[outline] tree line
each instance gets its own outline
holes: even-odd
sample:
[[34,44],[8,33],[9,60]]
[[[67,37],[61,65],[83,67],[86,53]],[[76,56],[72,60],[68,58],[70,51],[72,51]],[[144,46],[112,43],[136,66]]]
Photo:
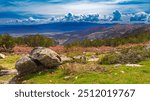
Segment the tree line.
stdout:
[[131,35],[123,37],[118,38],[106,39],[101,40],[99,39],[91,40],[87,39],[80,41],[76,41],[69,44],[64,45],[68,48],[76,46],[81,47],[95,47],[106,46],[110,46],[115,47],[121,45],[127,44],[130,43],[132,44],[137,43],[141,43],[145,42],[150,41],[150,32],[146,32],[144,33]]
[[1,49],[5,51],[9,51],[13,49],[12,48],[16,45],[24,45],[32,47],[36,47],[40,46],[45,47],[54,46],[56,43],[53,39],[46,36],[37,34],[35,35],[30,35],[19,37],[14,37],[8,34],[4,34],[0,35],[0,49]]

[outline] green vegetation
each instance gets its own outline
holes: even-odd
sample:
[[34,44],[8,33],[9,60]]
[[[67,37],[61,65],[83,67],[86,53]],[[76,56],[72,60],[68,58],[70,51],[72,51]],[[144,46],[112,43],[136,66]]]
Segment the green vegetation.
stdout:
[[[65,63],[62,65],[58,67],[60,68],[53,70],[48,70],[41,72],[33,74],[27,75],[25,76],[23,81],[19,83],[34,84],[63,84],[96,84],[107,84],[105,83],[114,84],[120,84],[124,83],[127,84],[131,84],[135,83],[135,84],[139,83],[146,84],[150,83],[150,60],[146,60],[138,63],[139,64],[143,67],[128,67],[124,65],[119,65],[121,66],[116,68],[114,65],[101,65],[97,63],[89,62],[85,64],[79,63]],[[21,56],[15,55],[13,56],[8,56],[8,57],[4,59],[0,59],[0,64],[3,70],[4,69],[12,69],[15,67],[15,63],[18,59]],[[4,83],[11,79],[14,75],[8,75],[6,76],[1,76],[0,79],[0,83]]]
[[45,36],[37,34],[38,35],[29,35],[24,37],[20,37],[16,38],[16,43],[18,44],[22,44],[20,45],[24,44],[28,46],[35,47],[41,46],[42,47],[46,47],[53,46],[55,44],[54,40]]
[[[15,65],[16,61],[21,57],[19,55],[15,55],[13,56],[9,56],[4,59],[0,59],[0,71],[3,70],[15,69]],[[16,75],[6,75],[4,76],[0,76],[0,84],[7,83],[11,78],[15,76]]]
[[[51,69],[40,72],[33,74],[27,75],[23,77],[22,76],[23,80],[18,83],[33,84],[87,84],[137,84],[139,83],[146,84],[150,83],[150,50],[146,49],[144,45],[142,46],[119,49],[118,49],[111,52],[101,53],[91,52],[69,51],[66,53],[61,54],[64,55],[70,58],[70,57],[75,59],[65,62],[56,69]],[[47,47],[52,46],[56,43],[50,38],[48,38],[44,36],[38,35],[34,35],[14,38],[7,34],[5,35],[1,35],[0,38],[0,48],[4,49],[4,50],[13,48],[14,44],[22,45],[32,46],[33,47],[40,46]],[[104,40],[97,40],[89,41],[91,40],[86,40],[79,42],[75,42],[71,44],[66,45],[67,47],[68,48],[73,46],[90,47],[97,47],[105,45],[106,46],[116,46],[125,44],[130,43],[141,43],[145,42],[150,41],[150,33],[147,32],[147,33],[129,36],[130,37],[119,38]],[[0,59],[0,70],[7,69],[14,69],[16,61],[20,58],[20,55],[10,55],[12,56],[8,56],[4,59]],[[5,83],[9,81],[14,75],[9,75],[5,76],[0,76],[0,83]],[[98,62],[94,61],[87,61],[88,58],[98,58],[99,60]],[[140,67],[132,67],[125,65],[128,64],[136,64],[142,66]],[[9,42],[12,43],[9,47]],[[7,44],[6,40],[7,38],[8,42]],[[120,64],[118,65],[116,67],[116,64]]]
[[0,68],[5,69],[14,69],[15,67],[15,65],[16,61],[21,57],[19,55],[15,55],[13,56],[9,56],[4,59],[0,59]]
[[7,75],[3,76],[0,76],[0,84],[2,84],[6,83],[10,80],[11,80],[12,77],[14,77],[14,75]]
[[36,47],[40,46],[43,47],[47,47],[52,46],[56,44],[54,40],[45,36],[37,34],[38,35],[31,35],[20,37],[13,37],[8,34],[4,34],[0,35],[0,47],[1,51],[6,51],[4,52],[11,51],[14,46],[17,45],[26,45],[32,47]]
[[113,52],[106,55],[101,59],[99,63],[102,64],[126,64],[130,63],[132,64],[137,63],[144,60],[149,59],[150,59],[150,50],[147,50],[143,47],[131,47],[133,48],[122,49],[121,51],[117,52]]
[[[138,64],[144,65],[141,67],[127,67],[123,65],[121,67],[117,68],[116,68],[112,65],[107,65],[103,66],[101,65],[97,65],[102,69],[89,69],[87,70],[82,68],[83,66],[81,68],[79,67],[74,70],[71,72],[69,72],[65,73],[63,68],[60,68],[54,71],[50,70],[42,72],[35,74],[28,75],[24,78],[25,80],[21,83],[25,83],[42,84],[63,84],[61,83],[66,84],[104,84],[137,84],[139,83],[146,84],[150,83],[150,60],[146,60],[148,61],[143,61]],[[72,64],[68,64],[68,66],[66,67],[71,68],[72,68]],[[67,65],[67,64],[64,64],[62,67]],[[83,72],[78,72],[80,70]],[[89,66],[92,64],[88,64]],[[80,65],[78,64],[77,64],[78,66]],[[93,65],[94,67],[96,66],[94,65]]]
[[15,46],[15,42],[13,37],[8,34],[2,34],[4,35],[0,35],[0,49],[2,49],[2,51],[11,51],[14,46]]
[[144,32],[146,33],[135,34],[124,37],[119,38],[107,39],[101,40],[97,39],[93,40],[88,40],[78,41],[65,45],[67,48],[74,47],[72,46],[87,47],[94,47],[107,46],[111,46],[115,47],[117,46],[126,44],[131,43],[131,44],[138,43],[143,43],[149,41],[150,41],[150,33],[148,32]]

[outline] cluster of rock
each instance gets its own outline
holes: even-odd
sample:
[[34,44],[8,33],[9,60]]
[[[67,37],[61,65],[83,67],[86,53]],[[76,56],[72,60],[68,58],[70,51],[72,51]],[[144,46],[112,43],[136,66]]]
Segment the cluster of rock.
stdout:
[[99,60],[99,58],[94,55],[93,55],[90,57],[88,57],[84,55],[80,55],[78,56],[74,56],[73,59],[76,60],[80,60],[90,62],[95,62]]
[[24,56],[16,62],[16,68],[18,72],[18,75],[24,75],[40,71],[50,68],[55,68],[61,64],[62,62],[61,58],[60,57],[57,53],[50,49],[41,47],[36,47],[38,48],[33,49],[30,54]]

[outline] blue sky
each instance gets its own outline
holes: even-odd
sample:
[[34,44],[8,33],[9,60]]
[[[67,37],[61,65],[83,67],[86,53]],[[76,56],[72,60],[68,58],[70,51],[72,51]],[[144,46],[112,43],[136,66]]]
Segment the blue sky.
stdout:
[[93,14],[108,15],[112,14],[115,10],[119,10],[122,13],[130,13],[145,12],[150,13],[150,0],[0,0],[0,19],[7,19],[5,18],[14,19],[20,19],[32,17],[37,18],[48,18],[51,16],[58,16],[67,14],[68,12],[72,12],[72,13],[77,15],[86,14]]

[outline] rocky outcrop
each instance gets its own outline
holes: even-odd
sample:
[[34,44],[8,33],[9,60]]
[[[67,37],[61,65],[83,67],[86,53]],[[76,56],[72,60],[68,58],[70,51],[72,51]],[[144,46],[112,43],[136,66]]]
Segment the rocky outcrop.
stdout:
[[61,60],[60,56],[55,52],[50,49],[41,47],[36,47],[38,48],[33,49],[29,55],[24,56],[16,62],[16,68],[18,72],[18,75],[24,75],[36,72],[41,71],[48,68],[55,68],[60,65],[62,61]]

